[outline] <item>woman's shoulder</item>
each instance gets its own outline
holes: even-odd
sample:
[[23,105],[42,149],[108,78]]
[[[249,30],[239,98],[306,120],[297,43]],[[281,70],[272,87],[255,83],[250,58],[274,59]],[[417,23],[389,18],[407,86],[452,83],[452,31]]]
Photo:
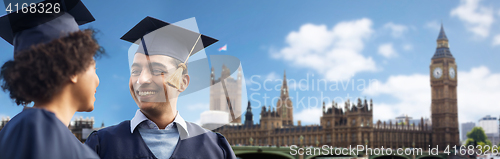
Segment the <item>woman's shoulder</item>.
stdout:
[[1,137],[7,137],[16,139],[23,138],[29,138],[32,140],[36,139],[39,141],[43,141],[40,139],[44,139],[50,140],[56,138],[75,137],[66,126],[56,117],[54,113],[42,109],[32,108],[28,108],[30,109],[25,109],[20,113],[13,117],[5,126],[0,134]]
[[5,150],[10,153],[2,154],[0,158],[4,157],[11,158],[63,158],[68,157],[73,158],[88,157],[92,158],[97,156],[87,153],[93,151],[87,150],[83,146],[62,122],[58,120],[53,113],[43,110],[33,108],[31,109],[26,109],[11,119],[0,132],[0,149]]
[[6,124],[4,128],[22,128],[23,131],[33,130],[40,129],[50,129],[57,128],[63,126],[62,122],[58,120],[54,113],[41,109],[33,108],[27,108],[15,116]]

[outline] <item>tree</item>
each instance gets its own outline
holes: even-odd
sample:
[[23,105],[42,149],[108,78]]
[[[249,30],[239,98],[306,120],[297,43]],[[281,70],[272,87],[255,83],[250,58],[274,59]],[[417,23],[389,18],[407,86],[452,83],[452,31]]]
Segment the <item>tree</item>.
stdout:
[[486,142],[486,140],[488,140],[486,135],[484,131],[481,127],[474,127],[471,131],[467,133],[467,137],[473,139],[474,141],[481,142]]
[[481,127],[474,127],[471,131],[467,133],[467,136],[468,138],[465,145],[470,145],[474,144],[470,142],[477,141],[475,142],[479,145],[480,141],[481,142],[486,145],[492,146],[492,144],[490,140],[487,137],[484,131]]
[[470,138],[467,138],[466,143],[465,141],[465,146],[472,145],[474,145],[474,140]]
[[485,152],[491,153],[492,151],[492,147],[490,142],[490,144],[482,142],[480,142],[477,144],[481,146],[477,147],[480,148],[480,149],[482,153],[487,153]]

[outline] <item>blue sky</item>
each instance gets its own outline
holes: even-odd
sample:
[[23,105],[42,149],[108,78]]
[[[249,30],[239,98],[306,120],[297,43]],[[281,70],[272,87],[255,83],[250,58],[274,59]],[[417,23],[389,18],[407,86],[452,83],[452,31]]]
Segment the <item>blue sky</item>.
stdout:
[[[130,43],[118,39],[144,17],[151,16],[169,22],[175,22],[195,17],[200,32],[220,40],[205,50],[207,55],[231,55],[240,59],[244,70],[248,97],[251,101],[254,113],[259,114],[261,105],[273,106],[277,103],[268,101],[280,94],[279,90],[264,90],[264,81],[267,88],[279,87],[285,69],[288,78],[296,81],[305,80],[310,82],[290,86],[290,95],[294,97],[294,121],[301,120],[305,124],[319,124],[321,100],[314,101],[322,96],[339,99],[347,96],[374,99],[374,120],[387,120],[404,113],[415,118],[430,117],[429,63],[434,53],[441,22],[449,39],[451,51],[458,65],[458,92],[459,122],[475,121],[486,115],[499,116],[500,110],[497,99],[500,94],[500,68],[497,64],[500,57],[500,4],[496,1],[429,1],[262,1],[233,1],[229,0],[211,1],[150,1],[146,2],[132,1],[93,1],[83,0],[85,4],[97,20],[80,28],[90,27],[100,30],[99,41],[109,55],[99,60],[97,73],[101,82],[96,94],[95,111],[88,113],[78,113],[74,116],[95,117],[97,127],[103,122],[107,125],[115,124],[132,118],[137,108],[128,91],[128,82],[129,74],[127,53]],[[203,100],[182,100],[178,106],[180,112],[187,121],[199,121],[199,114],[208,106],[206,94],[200,93],[195,97]],[[0,116],[13,116],[23,110],[9,99],[7,93],[0,92]],[[0,63],[12,59],[12,47],[6,42],[0,42]],[[312,81],[325,79],[329,88],[336,81],[340,90],[325,89],[313,90]],[[216,49],[228,44],[228,51],[219,53]],[[348,84],[345,90],[341,85],[354,82],[355,90]],[[305,104],[296,101],[297,97],[304,100]],[[362,81],[366,81],[365,89],[357,89],[363,86]],[[368,81],[376,81],[370,86]],[[265,103],[265,96],[270,97]],[[307,103],[308,98],[313,102]],[[254,121],[259,120],[255,115]],[[297,88],[310,88],[302,90]]]

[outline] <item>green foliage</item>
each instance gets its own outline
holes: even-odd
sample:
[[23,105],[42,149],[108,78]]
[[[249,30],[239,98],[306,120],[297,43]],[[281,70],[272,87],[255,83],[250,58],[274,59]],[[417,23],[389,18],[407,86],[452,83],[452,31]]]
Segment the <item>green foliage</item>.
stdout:
[[475,144],[474,143],[473,144],[474,140],[470,138],[467,138],[466,143],[465,141],[465,146],[471,145]]
[[[467,133],[468,140],[469,139],[473,139],[473,140],[478,142],[478,143],[480,142],[487,143],[487,139],[488,140],[486,135],[484,131],[481,127],[474,127],[471,131]],[[490,143],[491,145],[491,142]]]
[[[468,139],[467,139],[465,144],[466,146],[470,145],[474,145],[474,142],[475,140],[478,146],[475,148],[481,148],[482,153],[483,152],[488,151],[488,152],[492,152],[494,150],[491,148],[494,148],[497,150],[495,151],[500,150],[500,148],[496,147],[497,146],[493,147],[493,146],[492,142],[488,139],[484,131],[481,127],[474,127],[471,131],[467,133],[467,135]],[[500,147],[500,144],[499,145]]]
[[488,145],[493,146],[492,142],[488,139],[488,141],[487,139],[485,144]]
[[491,153],[491,145],[486,146],[487,144],[483,142],[478,142],[478,145],[481,145],[479,147],[481,151],[481,152],[490,151]]
[[[479,142],[477,147],[475,148],[480,148],[482,154],[487,153],[491,153],[498,154],[498,153],[500,149],[500,147],[496,146],[492,146],[491,142],[488,140],[487,139],[487,143],[481,142]],[[489,141],[489,145],[488,143]]]

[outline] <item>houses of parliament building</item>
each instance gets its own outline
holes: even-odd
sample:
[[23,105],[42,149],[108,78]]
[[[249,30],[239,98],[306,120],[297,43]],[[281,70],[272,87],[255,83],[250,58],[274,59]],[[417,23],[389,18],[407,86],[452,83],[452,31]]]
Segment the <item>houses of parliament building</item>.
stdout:
[[[276,108],[261,107],[259,124],[254,124],[250,101],[247,106],[243,124],[240,118],[235,118],[235,114],[241,114],[241,98],[242,76],[241,69],[239,69],[236,79],[230,77],[230,70],[223,65],[220,79],[215,79],[213,67],[210,81],[212,86],[210,92],[210,110],[228,112],[228,118],[233,118],[232,123],[217,128],[212,131],[222,133],[231,145],[289,146],[290,145],[311,146],[328,145],[336,147],[346,147],[360,145],[371,147],[398,148],[408,147],[425,148],[438,146],[441,151],[447,146],[459,145],[458,113],[457,108],[457,65],[450,51],[447,38],[442,25],[437,41],[437,47],[430,64],[431,110],[431,123],[424,122],[422,117],[419,122],[410,122],[407,117],[405,122],[390,122],[373,121],[373,112],[374,106],[372,100],[345,101],[344,108],[339,108],[338,103],[332,102],[330,108],[323,103],[322,112],[319,125],[302,125],[299,120],[295,126],[293,120],[293,104],[289,97],[287,80],[285,73],[281,88],[280,99],[277,103]],[[78,119],[69,128],[82,143],[93,129],[93,119]],[[3,117],[0,121],[0,131],[10,119]],[[421,107],[426,110],[425,106]]]
[[[231,145],[290,146],[288,145],[317,146],[328,145],[336,147],[346,147],[360,145],[367,145],[371,147],[397,148],[412,147],[427,149],[430,144],[433,148],[437,146],[442,150],[449,145],[459,145],[459,134],[457,108],[457,65],[450,51],[447,38],[442,25],[437,41],[437,47],[430,64],[431,110],[431,123],[424,123],[423,118],[418,122],[410,123],[409,121],[396,123],[389,122],[373,121],[373,109],[377,109],[373,105],[372,100],[346,101],[344,109],[338,107],[338,103],[332,102],[330,107],[326,108],[327,103],[323,103],[322,114],[319,125],[302,125],[298,120],[297,125],[293,125],[293,104],[289,98],[287,81],[285,73],[281,89],[280,98],[277,103],[276,108],[272,108],[263,106],[260,112],[260,119],[259,124],[254,124],[250,101],[247,106],[244,123],[230,124],[218,128],[213,131],[223,134]],[[423,106],[423,110],[428,110]]]

